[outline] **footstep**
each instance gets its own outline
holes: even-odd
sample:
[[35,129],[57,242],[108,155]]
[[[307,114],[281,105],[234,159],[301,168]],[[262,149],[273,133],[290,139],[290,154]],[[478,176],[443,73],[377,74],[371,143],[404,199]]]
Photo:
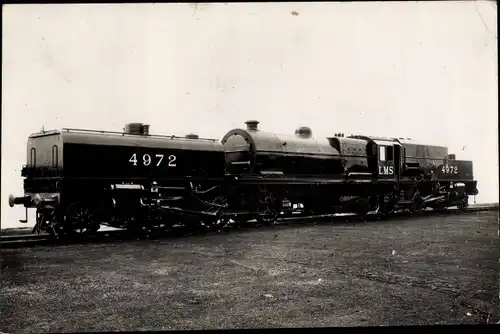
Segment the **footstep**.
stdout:
[[271,294],[265,294],[264,297],[269,298],[273,298],[273,295]]
[[473,315],[469,312],[467,312],[466,314],[467,316],[471,316]]

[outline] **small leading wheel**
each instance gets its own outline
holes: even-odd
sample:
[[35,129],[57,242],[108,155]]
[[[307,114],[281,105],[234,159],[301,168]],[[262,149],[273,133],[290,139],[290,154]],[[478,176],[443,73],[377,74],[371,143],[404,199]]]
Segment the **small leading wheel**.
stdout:
[[72,235],[77,235],[81,236],[95,233],[101,227],[95,216],[93,210],[88,206],[83,203],[79,202],[70,205],[66,211],[64,223],[64,229],[67,234]]

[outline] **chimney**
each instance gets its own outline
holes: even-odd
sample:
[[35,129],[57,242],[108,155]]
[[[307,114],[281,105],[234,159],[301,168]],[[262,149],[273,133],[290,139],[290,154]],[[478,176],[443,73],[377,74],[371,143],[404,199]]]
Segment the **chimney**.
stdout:
[[312,130],[308,127],[303,126],[296,129],[295,132],[296,136],[300,137],[301,138],[308,139],[312,137]]
[[247,125],[247,130],[250,131],[258,131],[258,127],[259,121],[255,120],[250,120],[244,123]]

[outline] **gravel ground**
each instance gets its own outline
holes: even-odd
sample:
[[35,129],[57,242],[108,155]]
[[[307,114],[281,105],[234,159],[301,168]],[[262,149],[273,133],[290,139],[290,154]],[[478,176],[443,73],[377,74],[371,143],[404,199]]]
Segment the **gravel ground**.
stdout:
[[477,324],[491,321],[489,314],[498,312],[498,270],[499,266],[498,211],[361,223],[343,223],[279,227],[190,237],[156,240],[2,250],[2,271],[0,331],[9,333],[191,329],[403,325],[450,324]]

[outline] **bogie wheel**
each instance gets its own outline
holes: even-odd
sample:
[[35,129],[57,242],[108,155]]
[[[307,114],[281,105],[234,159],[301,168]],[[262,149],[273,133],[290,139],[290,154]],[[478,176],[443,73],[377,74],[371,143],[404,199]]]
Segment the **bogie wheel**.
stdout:
[[100,225],[96,218],[93,210],[87,205],[80,202],[72,204],[67,208],[64,223],[64,229],[67,234],[72,235],[77,235],[81,236],[95,233],[100,227]]

